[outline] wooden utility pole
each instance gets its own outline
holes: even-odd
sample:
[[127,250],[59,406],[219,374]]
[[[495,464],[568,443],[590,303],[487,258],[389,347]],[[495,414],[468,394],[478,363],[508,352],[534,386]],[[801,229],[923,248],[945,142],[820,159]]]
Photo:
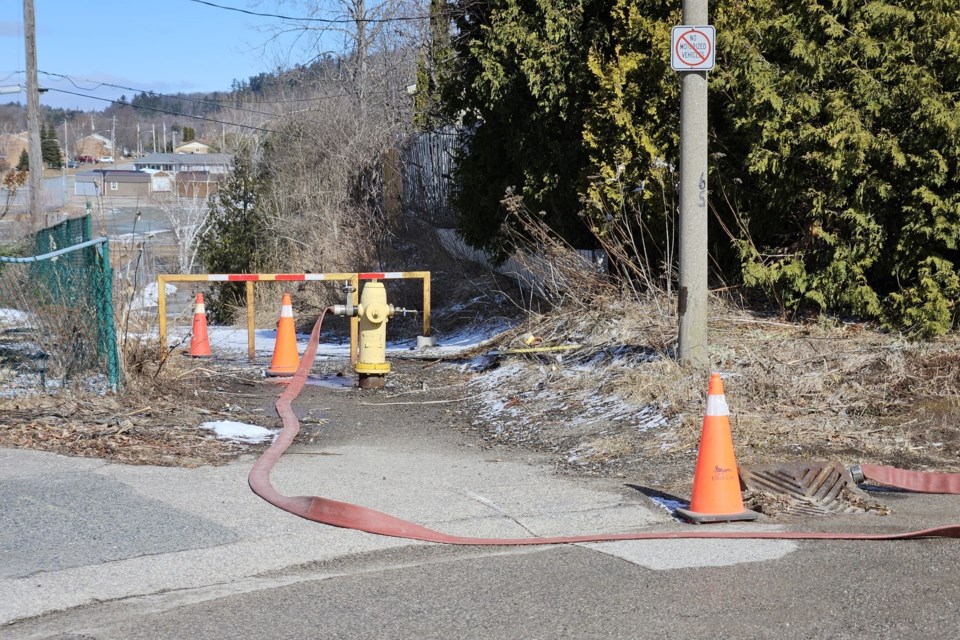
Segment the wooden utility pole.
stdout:
[[[679,302],[678,360],[682,366],[703,369],[709,366],[707,339],[708,268],[707,234],[708,222],[707,153],[708,123],[707,104],[707,71],[684,71],[681,76],[680,137],[680,191]],[[708,20],[708,0],[682,0],[682,17],[684,25],[706,25]]]
[[39,231],[48,225],[43,207],[42,189],[43,183],[43,164],[40,135],[39,116],[40,109],[35,37],[36,33],[34,5],[33,0],[23,0],[26,70],[28,138],[29,172],[31,224],[33,231]]

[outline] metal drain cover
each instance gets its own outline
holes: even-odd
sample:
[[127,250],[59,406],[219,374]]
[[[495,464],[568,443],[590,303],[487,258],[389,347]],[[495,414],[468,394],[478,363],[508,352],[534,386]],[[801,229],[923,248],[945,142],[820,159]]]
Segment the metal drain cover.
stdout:
[[848,469],[839,463],[819,462],[788,462],[763,465],[739,466],[741,484],[746,490],[745,503],[748,508],[759,511],[767,515],[787,514],[796,515],[825,515],[842,513],[889,512],[886,508],[857,487]]

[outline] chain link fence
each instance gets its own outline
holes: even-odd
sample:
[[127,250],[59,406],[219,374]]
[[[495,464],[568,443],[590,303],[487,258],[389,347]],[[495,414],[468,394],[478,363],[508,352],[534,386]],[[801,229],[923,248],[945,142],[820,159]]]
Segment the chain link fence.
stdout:
[[105,385],[116,391],[120,383],[120,366],[114,318],[109,246],[105,238],[92,239],[90,216],[67,221],[39,232],[34,238],[33,255],[25,257],[0,257],[0,369],[23,382],[35,379],[40,386],[61,386],[74,381],[96,390]]

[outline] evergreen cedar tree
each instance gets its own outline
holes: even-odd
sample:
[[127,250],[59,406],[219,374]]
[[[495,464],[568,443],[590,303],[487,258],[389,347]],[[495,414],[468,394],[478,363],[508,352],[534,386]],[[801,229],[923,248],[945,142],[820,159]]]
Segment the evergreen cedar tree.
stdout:
[[[717,67],[709,73],[711,263],[726,283],[738,283],[789,313],[824,312],[878,320],[888,327],[922,339],[937,336],[957,326],[960,291],[960,19],[955,0],[850,1],[846,0],[715,0],[709,4],[717,35]],[[586,248],[615,216],[629,216],[652,255],[667,256],[676,223],[680,77],[669,66],[670,27],[681,23],[679,7],[654,0],[561,0],[550,2],[450,0],[441,13],[453,22],[450,65],[434,78],[440,111],[450,120],[461,120],[466,137],[455,180],[461,235],[471,244],[507,254],[499,229],[508,217],[501,202],[511,187],[562,236]]]
[[[264,183],[263,177],[254,170],[250,160],[239,154],[235,158],[234,171],[220,185],[216,193],[209,201],[209,225],[200,238],[200,250],[207,273],[258,273],[263,265],[267,233],[265,214],[262,210],[260,197]],[[227,283],[216,284],[216,294],[207,306],[214,322],[231,322],[233,310],[246,304],[244,283]]]

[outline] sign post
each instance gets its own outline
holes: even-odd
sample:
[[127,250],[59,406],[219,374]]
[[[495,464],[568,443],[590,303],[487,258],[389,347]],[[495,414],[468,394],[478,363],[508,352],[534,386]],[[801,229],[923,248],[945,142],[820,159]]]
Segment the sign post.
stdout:
[[681,366],[702,369],[709,367],[709,356],[707,346],[708,258],[707,249],[708,191],[707,175],[708,169],[707,143],[708,135],[707,92],[707,71],[713,67],[715,56],[715,34],[713,26],[704,26],[708,19],[707,0],[683,0],[683,25],[672,28],[671,67],[681,73],[681,100],[680,123],[679,291],[678,308],[679,324],[677,357]]

